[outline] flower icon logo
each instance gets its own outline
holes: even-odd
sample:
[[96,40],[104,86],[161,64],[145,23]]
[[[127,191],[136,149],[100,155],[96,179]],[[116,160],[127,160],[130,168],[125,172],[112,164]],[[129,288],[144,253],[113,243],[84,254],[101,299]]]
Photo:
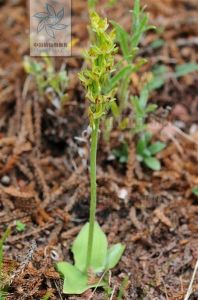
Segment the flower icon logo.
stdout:
[[58,30],[62,30],[66,28],[68,26],[60,23],[64,16],[64,8],[61,9],[56,13],[55,9],[50,5],[48,4],[46,4],[46,12],[42,12],[36,13],[33,17],[37,18],[39,21],[37,28],[37,32],[39,33],[44,30],[47,34],[50,37],[55,39],[55,31]]

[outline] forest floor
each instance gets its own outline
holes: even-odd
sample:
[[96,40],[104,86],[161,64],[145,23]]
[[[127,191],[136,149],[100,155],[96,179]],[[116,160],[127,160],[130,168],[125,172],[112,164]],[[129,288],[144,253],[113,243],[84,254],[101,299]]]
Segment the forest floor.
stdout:
[[[41,299],[47,292],[51,293],[50,299],[90,299],[91,290],[80,296],[61,296],[62,281],[54,266],[57,260],[73,261],[69,247],[82,226],[88,220],[89,190],[89,138],[77,139],[88,126],[88,121],[83,90],[77,76],[83,62],[81,51],[88,43],[87,25],[88,21],[87,8],[83,0],[73,1],[72,34],[76,41],[74,56],[69,58],[58,58],[55,63],[60,66],[66,60],[70,83],[68,87],[68,101],[62,110],[56,109],[51,103],[39,98],[37,90],[26,90],[26,75],[23,68],[23,57],[29,54],[28,28],[29,24],[27,3],[21,0],[0,1],[0,237],[9,225],[12,231],[5,244],[4,272],[14,274],[7,299]],[[120,263],[111,273],[110,286],[115,289],[114,299],[116,299],[122,283],[128,276],[128,280],[123,293],[123,299],[152,300],[180,300],[184,299],[198,256],[198,198],[192,194],[192,188],[198,185],[198,78],[194,72],[178,80],[170,76],[163,87],[152,94],[151,101],[158,104],[159,110],[153,117],[160,130],[154,134],[158,138],[166,140],[167,146],[158,156],[162,164],[162,169],[154,173],[140,164],[136,159],[135,147],[127,133],[114,129],[107,144],[101,137],[99,148],[97,177],[98,191],[98,202],[97,215],[98,221],[107,235],[109,243],[121,242],[127,246]],[[145,0],[150,16],[151,23],[160,29],[156,32],[150,32],[142,42],[141,54],[148,59],[148,63],[142,72],[148,72],[157,64],[166,65],[171,75],[176,65],[198,61],[198,45],[196,37],[198,33],[198,4],[196,0]],[[106,1],[100,1],[98,11],[112,19],[117,20],[128,30],[130,25],[131,0],[120,0],[112,9],[105,5]],[[119,147],[124,137],[130,145],[128,163],[120,164],[112,155],[112,150]],[[198,299],[198,280],[195,280],[190,300]],[[25,231],[20,233],[15,229],[17,219],[26,225]],[[98,289],[92,299],[106,299],[104,291]],[[139,79],[139,74],[133,77],[134,87]],[[163,42],[155,47],[150,46],[157,40]],[[171,123],[172,127],[167,127],[167,122]],[[172,109],[167,113],[167,106]]]

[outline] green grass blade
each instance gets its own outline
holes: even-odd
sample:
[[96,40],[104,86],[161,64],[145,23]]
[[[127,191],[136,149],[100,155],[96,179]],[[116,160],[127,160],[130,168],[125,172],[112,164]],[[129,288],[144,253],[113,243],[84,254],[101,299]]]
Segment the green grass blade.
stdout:
[[115,21],[111,21],[111,23],[114,27],[116,31],[117,39],[119,43],[123,54],[126,60],[129,61],[130,54],[129,45],[129,36],[127,32],[117,23]]
[[176,71],[175,75],[177,78],[183,76],[184,76],[192,72],[194,72],[198,71],[198,64],[191,63],[187,63],[185,64],[179,65],[176,67]]

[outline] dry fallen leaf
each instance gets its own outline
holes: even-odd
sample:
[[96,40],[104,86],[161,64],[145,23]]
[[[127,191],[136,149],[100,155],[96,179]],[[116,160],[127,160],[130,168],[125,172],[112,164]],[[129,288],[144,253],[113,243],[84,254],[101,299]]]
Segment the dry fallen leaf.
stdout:
[[172,224],[169,218],[165,216],[164,212],[163,212],[162,208],[158,207],[160,208],[157,208],[154,212],[155,216],[159,219],[158,220],[168,227],[171,228],[172,226]]

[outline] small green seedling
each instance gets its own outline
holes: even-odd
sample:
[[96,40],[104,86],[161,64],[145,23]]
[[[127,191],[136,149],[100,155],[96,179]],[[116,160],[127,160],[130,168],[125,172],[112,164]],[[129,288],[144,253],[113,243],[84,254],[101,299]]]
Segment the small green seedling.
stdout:
[[146,124],[145,122],[148,115],[148,114],[153,112],[157,109],[157,105],[153,104],[148,104],[149,95],[149,91],[148,84],[146,84],[142,89],[140,95],[140,97],[136,96],[131,97],[131,103],[133,111],[134,125],[133,129],[132,127],[132,132],[136,134],[140,133],[146,130]]
[[154,143],[151,143],[152,135],[151,133],[147,132],[145,132],[139,140],[137,144],[137,155],[138,161],[143,162],[146,166],[155,171],[159,171],[161,169],[161,165],[159,160],[156,158],[155,157],[156,154],[163,150],[166,146],[167,145],[163,143],[158,141]]
[[[139,71],[142,66],[147,62],[144,58],[137,58],[138,51],[138,47],[140,43],[145,32],[155,28],[154,26],[150,26],[148,16],[140,6],[140,0],[135,0],[134,4],[134,8],[132,12],[132,24],[130,33],[126,32],[124,28],[119,24],[114,21],[111,22],[115,28],[118,42],[122,53],[122,60],[118,63],[117,69],[119,70],[112,80],[112,84],[116,84],[119,82],[118,96],[119,102],[116,109],[119,113],[119,116],[128,105],[129,93],[129,87],[131,79],[131,74]],[[116,103],[113,104],[114,108],[112,110],[114,113]]]
[[156,171],[161,169],[161,165],[159,160],[155,158],[155,155],[161,151],[167,146],[161,142],[151,143],[152,134],[146,131],[147,126],[146,123],[146,118],[148,114],[154,112],[157,107],[155,104],[148,104],[149,94],[149,87],[150,81],[141,89],[140,97],[135,96],[131,98],[131,102],[134,114],[134,127],[132,130],[132,132],[139,135],[139,140],[136,148],[138,161],[142,162],[151,169]]
[[0,300],[6,300],[7,290],[9,284],[8,275],[4,273],[3,264],[3,260],[4,256],[3,247],[5,242],[10,234],[10,228],[7,228],[5,232],[0,240]]
[[127,163],[128,159],[128,144],[125,142],[123,142],[119,148],[115,149],[113,149],[112,153],[121,164]]
[[198,197],[198,187],[196,187],[192,189],[192,193],[196,196]]
[[[40,95],[44,95],[48,91],[48,95],[50,95],[50,93],[54,93],[54,95],[58,97],[60,103],[64,103],[67,99],[66,86],[67,88],[68,81],[68,77],[66,72],[64,66],[58,71],[55,70],[53,62],[50,58],[44,55],[43,56],[43,61],[39,62],[31,58],[26,56],[24,59],[24,68],[26,72],[32,76],[35,81],[39,91]],[[53,103],[53,97],[52,99],[48,96]],[[58,106],[58,104],[55,105]]]
[[20,221],[18,219],[16,222],[16,230],[19,232],[24,232],[26,227],[26,225]]
[[[116,30],[116,34],[117,40],[122,57],[115,67],[115,70],[108,84],[109,89],[116,88],[117,90],[117,101],[111,102],[111,110],[114,118],[112,122],[112,117],[107,117],[105,121],[105,127],[104,138],[107,142],[108,140],[115,121],[118,125],[119,129],[124,130],[130,127],[131,104],[129,100],[130,98],[130,89],[129,89],[131,82],[133,73],[137,73],[141,68],[147,61],[146,58],[138,57],[139,45],[144,35],[148,30],[156,28],[154,26],[150,26],[148,16],[140,6],[140,0],[134,0],[134,8],[132,12],[132,20],[131,29],[129,33],[119,24],[114,21],[111,22]],[[130,115],[126,116],[127,110],[130,111]]]
[[84,225],[74,242],[71,249],[74,256],[74,265],[64,262],[57,263],[57,269],[62,275],[64,279],[63,293],[68,294],[81,294],[88,289],[95,287],[101,287],[106,285],[105,280],[100,278],[102,274],[115,267],[119,261],[123,253],[125,247],[119,243],[109,247],[106,236],[99,225],[96,220],[96,208],[97,202],[96,195],[96,163],[98,138],[100,121],[107,111],[111,103],[114,99],[114,91],[105,89],[110,75],[114,67],[114,59],[116,51],[115,38],[115,31],[107,31],[108,27],[107,20],[99,17],[95,12],[90,12],[91,27],[90,27],[94,38],[89,50],[85,52],[85,56],[87,67],[78,75],[86,90],[86,98],[90,100],[89,113],[91,131],[90,168],[91,192],[90,209],[89,222]]

